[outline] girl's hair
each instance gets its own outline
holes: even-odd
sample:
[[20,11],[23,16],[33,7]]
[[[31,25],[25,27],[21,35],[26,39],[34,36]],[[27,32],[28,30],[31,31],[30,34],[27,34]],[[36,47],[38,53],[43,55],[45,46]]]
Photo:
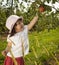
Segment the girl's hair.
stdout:
[[15,33],[16,35],[15,27],[17,22],[21,21],[20,22],[22,21],[22,18],[18,19],[17,21],[14,25],[12,30],[10,34],[10,37],[14,35]]
[[10,34],[10,37],[14,35],[15,33],[16,35],[15,26],[16,25],[14,25],[12,30]]

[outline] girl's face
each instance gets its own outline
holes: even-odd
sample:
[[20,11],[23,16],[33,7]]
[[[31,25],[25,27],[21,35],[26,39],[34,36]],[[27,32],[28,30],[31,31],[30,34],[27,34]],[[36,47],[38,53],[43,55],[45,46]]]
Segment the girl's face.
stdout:
[[18,32],[22,31],[24,28],[24,24],[22,19],[19,19],[15,24],[15,31]]

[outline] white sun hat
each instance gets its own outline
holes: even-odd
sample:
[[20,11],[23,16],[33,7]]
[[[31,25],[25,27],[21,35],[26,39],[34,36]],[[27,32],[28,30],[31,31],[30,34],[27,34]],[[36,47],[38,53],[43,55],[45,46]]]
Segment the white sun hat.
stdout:
[[8,17],[6,21],[6,26],[9,30],[9,32],[11,32],[15,23],[16,23],[18,19],[22,18],[23,20],[23,17],[22,16],[12,15]]

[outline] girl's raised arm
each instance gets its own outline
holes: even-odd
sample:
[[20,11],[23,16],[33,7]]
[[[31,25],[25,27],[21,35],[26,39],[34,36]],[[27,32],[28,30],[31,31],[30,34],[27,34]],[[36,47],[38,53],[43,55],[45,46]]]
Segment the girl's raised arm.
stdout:
[[31,30],[33,26],[34,26],[38,19],[38,15],[36,15],[28,25],[28,30]]

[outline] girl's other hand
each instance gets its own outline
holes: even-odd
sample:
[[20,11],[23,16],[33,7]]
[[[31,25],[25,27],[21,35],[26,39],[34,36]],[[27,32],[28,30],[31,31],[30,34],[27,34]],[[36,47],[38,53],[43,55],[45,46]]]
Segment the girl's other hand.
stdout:
[[3,56],[6,56],[7,54],[6,50],[3,50],[2,53]]

